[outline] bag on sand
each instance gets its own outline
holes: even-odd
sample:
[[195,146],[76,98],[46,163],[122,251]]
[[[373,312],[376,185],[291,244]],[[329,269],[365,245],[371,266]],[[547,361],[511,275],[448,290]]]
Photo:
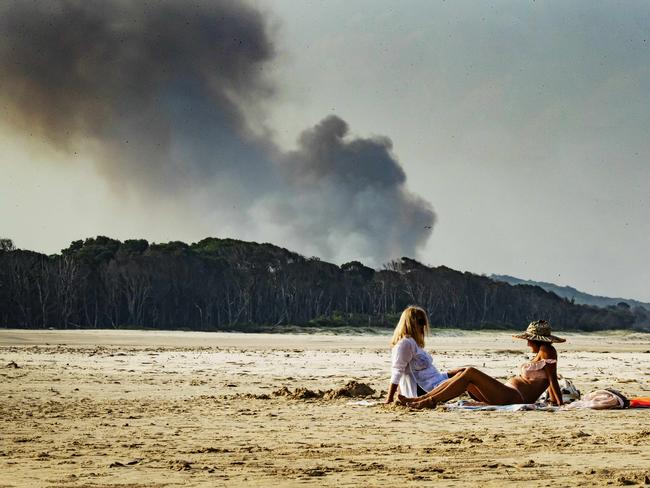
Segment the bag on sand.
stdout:
[[[573,402],[581,398],[581,393],[569,379],[559,376],[558,381],[560,387],[563,403],[566,404]],[[549,394],[547,389],[542,395],[539,400],[543,402],[549,402]]]
[[598,409],[621,409],[629,407],[629,400],[619,391],[612,389],[605,389],[603,390],[597,390],[586,395],[582,399],[569,404],[563,407],[566,409],[579,409],[583,408]]

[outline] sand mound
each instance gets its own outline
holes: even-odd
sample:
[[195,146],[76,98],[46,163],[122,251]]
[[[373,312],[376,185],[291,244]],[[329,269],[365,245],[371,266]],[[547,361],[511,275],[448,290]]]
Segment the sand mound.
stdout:
[[293,391],[284,386],[272,393],[273,396],[299,400],[312,399],[320,399],[331,400],[340,398],[361,397],[367,397],[375,394],[375,390],[366,384],[351,380],[343,387],[336,389],[332,389],[324,391],[320,390],[316,391],[310,390],[306,388],[298,388]]
[[326,392],[324,396],[325,399],[335,399],[345,397],[367,397],[375,394],[375,390],[364,383],[359,383],[353,380],[347,383],[344,387]]
[[273,396],[280,397],[284,397],[292,399],[301,399],[299,400],[318,398],[322,398],[324,393],[320,390],[317,392],[304,388],[298,388],[293,391],[289,390],[285,385],[279,389],[273,392]]

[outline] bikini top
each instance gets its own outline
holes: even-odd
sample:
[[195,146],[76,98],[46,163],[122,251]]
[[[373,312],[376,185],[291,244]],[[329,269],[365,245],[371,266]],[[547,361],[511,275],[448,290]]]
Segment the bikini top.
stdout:
[[543,359],[538,361],[530,362],[522,364],[521,369],[521,377],[526,380],[531,381],[547,378],[544,368],[547,364],[554,364],[558,361],[554,359]]

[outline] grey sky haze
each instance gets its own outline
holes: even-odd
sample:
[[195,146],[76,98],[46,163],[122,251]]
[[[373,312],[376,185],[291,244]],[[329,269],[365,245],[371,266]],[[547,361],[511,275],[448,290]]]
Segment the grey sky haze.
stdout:
[[575,286],[593,293],[650,298],[650,218],[650,4],[643,2],[301,2],[274,2],[273,12],[283,20],[278,46],[283,63],[278,72],[284,101],[274,106],[273,124],[284,144],[291,144],[291,134],[325,108],[339,113],[360,133],[380,132],[390,136],[414,191],[431,201],[438,216],[437,227],[420,256],[426,262],[482,273],[500,272]]
[[[333,114],[347,121],[353,137],[387,136],[404,172],[408,189],[430,203],[438,216],[433,232],[415,257],[426,263],[481,273],[497,273],[570,285],[590,293],[650,300],[650,109],[650,4],[646,2],[483,2],[305,1],[276,0],[251,4],[265,14],[276,55],[264,68],[275,92],[258,105],[242,108],[259,132],[270,131],[270,137],[281,151],[296,151],[299,134]],[[0,234],[13,238],[20,247],[55,253],[72,240],[100,234],[121,238],[142,237],[153,240],[196,240],[208,235],[270,241],[307,254],[317,254],[320,247],[284,231],[257,206],[245,214],[231,207],[223,196],[211,208],[203,202],[212,195],[202,188],[175,204],[173,198],[151,205],[146,195],[123,191],[114,180],[106,180],[90,149],[75,156],[48,145],[36,135],[1,125]],[[363,239],[334,255],[339,263],[348,258],[363,259]],[[211,209],[211,215],[193,215],[192,208]],[[254,226],[243,225],[242,215],[258,221]],[[225,186],[220,195],[237,190]]]

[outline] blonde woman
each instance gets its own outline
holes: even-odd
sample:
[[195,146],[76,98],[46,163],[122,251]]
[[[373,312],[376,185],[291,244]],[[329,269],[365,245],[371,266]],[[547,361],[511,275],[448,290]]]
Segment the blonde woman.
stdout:
[[429,323],[426,313],[421,307],[409,306],[402,313],[390,343],[392,347],[392,374],[386,402],[392,404],[399,385],[400,393],[405,397],[416,397],[426,394],[451,377],[464,370],[458,369],[445,372],[440,372],[434,364],[431,355],[424,350],[425,336],[429,330]]

